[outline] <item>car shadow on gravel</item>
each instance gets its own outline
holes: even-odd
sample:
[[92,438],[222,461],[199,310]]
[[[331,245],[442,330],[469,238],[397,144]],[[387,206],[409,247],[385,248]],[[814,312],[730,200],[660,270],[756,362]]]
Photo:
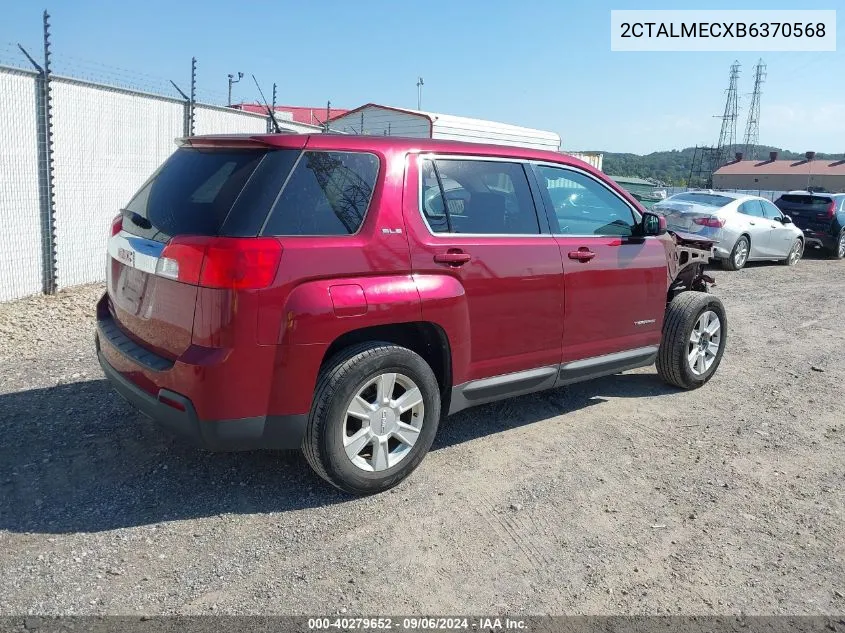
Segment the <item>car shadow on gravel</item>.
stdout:
[[[229,514],[249,514],[286,511],[348,502],[352,497],[335,490],[317,478],[297,451],[273,451],[221,454],[204,452],[170,435],[132,409],[115,394],[105,379],[0,395],[0,531],[50,533],[96,532],[172,521]],[[674,392],[653,374],[623,374],[548,392],[478,407],[449,418],[441,427],[432,450],[436,450],[601,403],[604,397],[645,397]]]

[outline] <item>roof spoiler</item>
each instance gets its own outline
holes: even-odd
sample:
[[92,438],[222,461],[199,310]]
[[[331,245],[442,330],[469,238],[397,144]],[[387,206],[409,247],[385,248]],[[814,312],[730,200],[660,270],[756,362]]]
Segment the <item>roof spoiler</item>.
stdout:
[[[234,135],[213,135],[176,138],[175,142],[178,147],[207,148],[218,148],[248,149],[281,147],[279,143],[273,142],[273,138],[259,135],[251,136],[240,134]],[[298,145],[298,149],[302,149],[307,143],[308,135],[301,135],[292,133],[288,135],[276,135],[276,138],[300,137],[302,142]],[[284,143],[284,147],[292,147],[289,143]]]

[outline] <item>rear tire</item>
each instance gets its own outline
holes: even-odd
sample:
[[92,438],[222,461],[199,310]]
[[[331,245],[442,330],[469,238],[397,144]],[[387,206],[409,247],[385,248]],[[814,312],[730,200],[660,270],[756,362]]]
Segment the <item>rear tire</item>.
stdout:
[[[351,494],[364,495],[380,492],[395,486],[415,469],[429,450],[437,431],[441,407],[439,386],[433,371],[423,359],[411,350],[385,342],[369,342],[350,347],[331,359],[320,373],[302,447],[306,459],[317,474],[336,487]],[[413,401],[417,404],[400,413],[403,407]],[[404,394],[411,396],[402,401]]]
[[834,246],[829,252],[830,258],[835,259],[843,259],[845,256],[845,229],[842,229],[838,235],[837,242]]
[[797,237],[792,246],[786,259],[780,261],[781,264],[788,266],[792,266],[796,265],[803,255],[803,241]]
[[695,389],[707,383],[719,366],[724,352],[727,335],[727,320],[723,304],[718,298],[707,293],[687,291],[676,296],[669,304],[664,322],[662,338],[656,362],[658,374],[669,384],[685,389]]
[[743,268],[747,262],[750,254],[750,242],[748,238],[743,235],[736,242],[728,258],[721,261],[724,269],[733,271],[737,271]]

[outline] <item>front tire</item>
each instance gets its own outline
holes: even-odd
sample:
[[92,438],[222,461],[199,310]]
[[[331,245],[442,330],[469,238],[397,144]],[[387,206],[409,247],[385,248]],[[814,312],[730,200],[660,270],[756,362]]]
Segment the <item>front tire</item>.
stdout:
[[663,333],[656,362],[658,374],[669,384],[685,389],[694,389],[702,386],[713,376],[721,361],[725,348],[727,333],[727,320],[723,304],[718,298],[706,293],[689,291],[676,296],[669,304],[663,326]]
[[303,452],[308,462],[317,474],[336,487],[351,494],[364,495],[380,492],[395,486],[416,468],[430,448],[437,431],[441,407],[439,386],[433,371],[421,357],[409,349],[384,342],[370,342],[350,347],[331,359],[320,373],[303,443]]
[[728,258],[722,261],[722,265],[725,270],[737,271],[743,268],[747,262],[750,254],[750,243],[749,238],[743,235],[736,242]]
[[792,246],[786,259],[781,261],[782,264],[788,266],[793,266],[799,262],[803,255],[803,241],[797,237]]

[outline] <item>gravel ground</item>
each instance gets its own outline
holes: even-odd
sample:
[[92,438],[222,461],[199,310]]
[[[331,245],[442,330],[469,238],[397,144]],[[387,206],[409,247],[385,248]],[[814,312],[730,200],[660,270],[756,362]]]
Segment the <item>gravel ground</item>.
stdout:
[[728,351],[713,381],[695,393],[665,387],[651,368],[470,410],[445,420],[432,452],[411,478],[389,493],[365,499],[350,498],[323,485],[297,453],[206,454],[169,437],[119,399],[107,386],[92,353],[93,305],[102,288],[86,287],[0,306],[0,613],[149,614],[153,613],[404,614],[438,613],[607,614],[828,614],[845,612],[845,418],[842,414],[845,263],[806,258],[795,268],[758,264],[738,273],[714,272],[729,315]]

